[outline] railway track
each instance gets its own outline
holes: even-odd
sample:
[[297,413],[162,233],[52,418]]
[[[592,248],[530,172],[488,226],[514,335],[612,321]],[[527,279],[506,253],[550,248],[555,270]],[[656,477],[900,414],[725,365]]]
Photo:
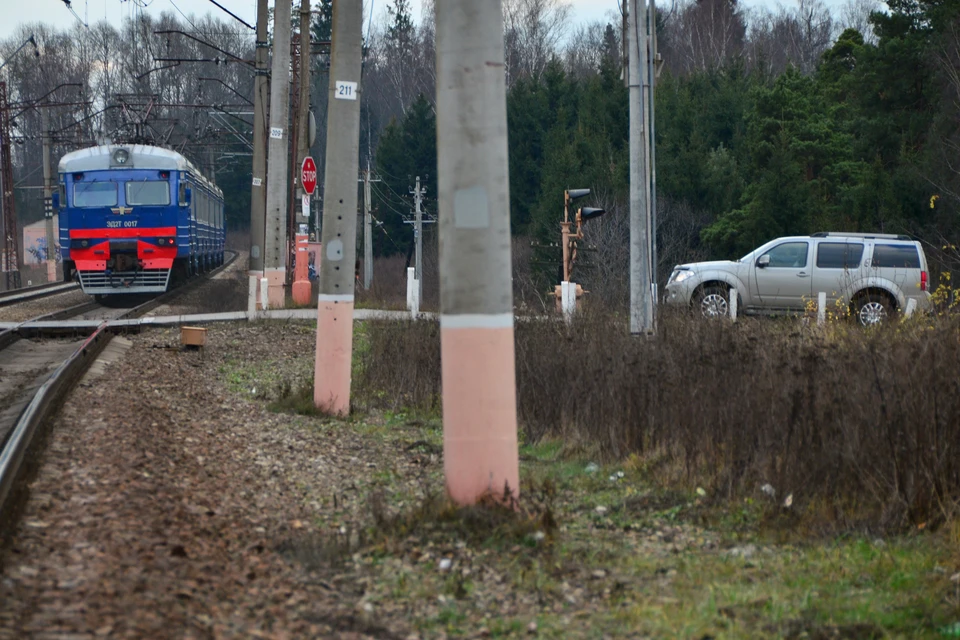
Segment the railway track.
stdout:
[[[113,331],[107,328],[106,320],[137,318],[199,286],[208,279],[230,266],[238,256],[232,252],[232,258],[202,279],[197,279],[131,308],[108,308],[96,302],[87,302],[38,317],[27,322],[50,321],[81,317],[101,321],[89,335],[81,337],[65,337],[55,328],[25,328],[26,322],[0,333],[0,514],[9,512],[8,503],[26,461],[30,458],[44,423],[58,408],[74,385],[81,379],[113,337]],[[55,336],[46,340],[26,340],[48,336]],[[77,330],[73,328],[66,333],[75,335]]]
[[79,284],[71,282],[55,282],[46,284],[23,288],[0,293],[0,307],[12,305],[72,291],[79,290]]

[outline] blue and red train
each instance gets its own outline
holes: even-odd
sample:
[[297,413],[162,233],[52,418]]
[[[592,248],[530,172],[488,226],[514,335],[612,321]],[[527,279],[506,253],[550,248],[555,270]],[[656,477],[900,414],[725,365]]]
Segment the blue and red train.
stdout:
[[182,155],[172,150],[146,145],[102,145],[65,154],[59,164],[60,188],[53,205],[59,210],[59,240],[65,280],[78,279],[85,293],[97,296],[167,291],[172,280],[185,278],[221,265],[224,259],[225,226],[223,193]]

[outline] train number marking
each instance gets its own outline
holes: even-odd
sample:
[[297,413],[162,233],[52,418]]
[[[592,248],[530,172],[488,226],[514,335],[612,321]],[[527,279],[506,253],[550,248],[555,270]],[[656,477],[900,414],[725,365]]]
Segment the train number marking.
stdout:
[[105,225],[109,228],[132,228],[137,227],[139,221],[133,220],[126,220],[122,221],[107,221]]

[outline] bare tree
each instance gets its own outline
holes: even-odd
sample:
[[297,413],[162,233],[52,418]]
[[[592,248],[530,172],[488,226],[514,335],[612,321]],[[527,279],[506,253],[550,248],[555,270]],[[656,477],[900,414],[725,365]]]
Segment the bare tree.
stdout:
[[505,48],[507,71],[507,79],[510,84],[520,77],[539,79],[551,58],[556,55],[567,32],[573,5],[563,0],[505,0],[503,4],[505,37]]
[[882,9],[882,4],[877,0],[847,0],[840,10],[838,25],[840,31],[849,28],[853,28],[860,32],[864,39],[864,43],[875,44],[877,39],[870,21],[871,14]]
[[691,0],[685,3],[679,3],[672,8],[670,19],[666,22],[668,31],[661,43],[664,58],[674,70],[687,73],[722,67],[741,55],[746,39],[746,22],[737,0]]

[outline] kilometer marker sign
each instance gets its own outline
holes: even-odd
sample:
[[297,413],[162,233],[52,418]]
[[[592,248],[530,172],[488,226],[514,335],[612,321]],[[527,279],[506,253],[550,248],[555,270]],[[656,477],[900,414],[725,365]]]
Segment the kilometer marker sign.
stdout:
[[316,166],[312,157],[308,156],[303,161],[301,171],[301,183],[306,194],[312,195],[317,185],[317,171]]

